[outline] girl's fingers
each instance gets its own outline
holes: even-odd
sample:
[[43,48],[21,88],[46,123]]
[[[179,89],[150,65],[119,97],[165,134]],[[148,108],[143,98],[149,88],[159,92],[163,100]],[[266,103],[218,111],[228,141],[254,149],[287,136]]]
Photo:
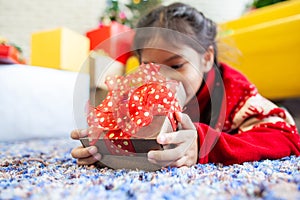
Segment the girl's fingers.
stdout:
[[161,145],[175,144],[179,144],[185,142],[190,142],[188,141],[194,142],[192,141],[196,140],[197,135],[195,131],[197,130],[180,130],[180,131],[169,133],[160,133],[157,138],[158,143],[163,144]]
[[168,166],[173,167],[192,166],[191,165],[195,164],[195,159],[190,158],[189,155],[175,156],[174,155],[172,151],[174,151],[174,149],[173,149],[169,152],[165,154],[164,153],[165,151],[169,151],[168,150],[160,151],[161,152],[156,151],[154,152],[153,150],[153,154],[149,152],[148,155],[148,159],[150,163],[156,164],[160,166],[164,167]]
[[80,165],[89,165],[93,164],[101,159],[101,155],[98,153],[95,154],[95,155],[85,158],[81,158],[77,160],[77,164]]
[[148,160],[151,162],[156,161],[154,162],[160,163],[164,162],[167,163],[171,163],[178,159],[178,157],[182,157],[184,155],[179,152],[177,148],[173,149],[169,149],[163,150],[149,151],[148,154]]
[[79,158],[77,159],[85,158],[95,155],[98,151],[97,147],[93,146],[92,146],[85,148],[81,146],[78,147],[73,149],[72,148],[71,155],[75,158]]
[[195,163],[197,159],[197,130],[181,130],[176,132],[170,133],[160,133],[157,139],[157,141],[165,146],[169,146],[170,145],[175,147],[170,148],[159,151],[160,150],[154,151],[148,151],[148,160],[153,163],[162,166],[182,166],[187,165],[189,166]]
[[173,166],[171,161],[159,161],[151,159],[148,158],[148,161],[153,164],[157,165],[161,167],[166,167],[171,166],[169,167]]
[[89,136],[88,135],[88,131],[86,130],[75,129],[77,130],[73,130],[71,133],[71,138],[77,140],[83,137]]
[[170,164],[171,167],[180,167],[187,166],[191,166],[195,164],[192,159],[188,159],[188,158],[189,157],[185,156],[178,159],[178,160]]
[[184,113],[178,112],[176,112],[175,115],[176,118],[181,125],[182,129],[191,129],[195,130],[196,129],[192,121],[188,115]]
[[[154,164],[161,166],[161,167],[174,166],[174,165],[172,164],[176,162],[175,158],[170,160],[158,159],[155,158],[157,157],[153,158],[151,156],[149,151],[148,156],[148,161]],[[160,157],[163,158],[163,157],[164,156]]]

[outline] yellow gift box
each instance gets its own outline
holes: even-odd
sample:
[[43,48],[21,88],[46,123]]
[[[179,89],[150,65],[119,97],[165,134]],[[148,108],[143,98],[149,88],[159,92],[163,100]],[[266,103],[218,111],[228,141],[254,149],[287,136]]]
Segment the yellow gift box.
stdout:
[[31,37],[31,55],[30,62],[31,60],[31,65],[38,66],[74,71],[80,71],[85,61],[87,60],[89,52],[89,47],[90,43],[88,38],[85,36],[66,28],[57,28],[57,29],[33,33]]
[[229,21],[218,25],[223,29],[221,30],[234,30],[243,28],[247,27],[261,23],[268,22],[281,18],[287,17],[299,14],[300,12],[300,1],[298,0],[291,0],[287,1],[278,3],[268,6],[257,9],[255,9],[245,14],[238,19]]
[[[251,13],[240,18],[220,25],[221,29],[219,40],[220,52],[220,59],[232,65],[236,68],[244,73],[257,87],[260,93],[271,99],[280,99],[296,97],[300,97],[300,83],[299,85],[300,70],[299,66],[300,60],[300,39],[299,35],[300,29],[300,1],[287,1],[253,11]],[[233,45],[237,50],[233,56],[234,51],[227,48]]]

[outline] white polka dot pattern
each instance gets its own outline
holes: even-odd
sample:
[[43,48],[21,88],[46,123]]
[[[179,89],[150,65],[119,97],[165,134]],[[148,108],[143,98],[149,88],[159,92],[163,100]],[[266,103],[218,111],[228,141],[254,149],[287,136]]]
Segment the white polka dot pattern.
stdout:
[[[136,134],[140,128],[149,125],[152,121],[154,115],[161,115],[168,116],[175,131],[177,124],[173,114],[177,111],[183,111],[175,96],[176,91],[179,85],[177,81],[168,80],[159,73],[159,66],[154,64],[142,64],[137,71],[126,76],[121,76],[107,77],[106,82],[109,91],[106,97],[99,106],[95,107],[88,105],[88,110],[87,121],[90,128],[95,128],[103,130],[102,132],[105,133],[104,138],[114,141],[112,153],[120,153],[125,154],[133,152],[132,145],[130,148],[130,140],[125,141],[127,145],[124,145],[124,141],[119,143],[114,140],[119,139],[128,139]],[[97,134],[98,139],[101,135]],[[95,142],[97,138],[92,141]]]

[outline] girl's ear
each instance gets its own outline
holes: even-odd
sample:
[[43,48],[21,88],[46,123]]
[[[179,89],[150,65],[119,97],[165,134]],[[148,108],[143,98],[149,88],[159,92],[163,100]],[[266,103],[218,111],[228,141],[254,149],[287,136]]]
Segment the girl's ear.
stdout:
[[204,72],[206,72],[210,71],[214,63],[213,64],[214,60],[214,49],[212,45],[210,45],[207,50],[203,55],[202,60],[203,68]]

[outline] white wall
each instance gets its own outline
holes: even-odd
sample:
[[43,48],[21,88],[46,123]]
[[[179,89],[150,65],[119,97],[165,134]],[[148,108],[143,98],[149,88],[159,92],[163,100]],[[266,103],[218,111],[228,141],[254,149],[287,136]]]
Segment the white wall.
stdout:
[[30,51],[30,41],[32,32],[51,29],[63,26],[71,29],[81,34],[85,34],[86,31],[91,29],[97,27],[99,18],[104,8],[105,4],[105,0],[0,0],[0,35],[5,38],[21,47],[23,50],[25,58],[29,59]]
[[[102,13],[106,5],[106,0],[0,0],[0,36],[6,38],[11,42],[15,43],[22,48],[26,59],[28,60],[30,55],[30,44],[31,34],[37,31],[46,30],[63,26],[71,29],[79,33],[84,34],[89,30],[98,26],[98,20]],[[217,22],[225,21],[236,18],[241,14],[245,7],[245,2],[250,1],[248,0],[185,0],[185,2],[195,7]],[[174,0],[165,0],[164,4],[175,2]]]

